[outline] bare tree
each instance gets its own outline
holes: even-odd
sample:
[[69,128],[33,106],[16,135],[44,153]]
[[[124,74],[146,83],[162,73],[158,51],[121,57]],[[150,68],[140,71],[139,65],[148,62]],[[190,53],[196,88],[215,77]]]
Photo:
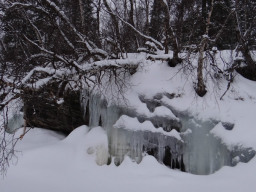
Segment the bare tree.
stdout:
[[211,19],[212,14],[214,5],[214,0],[211,0],[211,8],[208,14],[206,22],[206,26],[205,33],[202,38],[200,45],[199,52],[198,62],[197,75],[197,84],[195,90],[196,88],[196,93],[201,97],[205,95],[207,91],[206,88],[204,81],[203,72],[204,56],[204,52],[209,40],[209,31]]
[[[242,53],[243,56],[246,64],[247,64],[247,68],[244,69],[240,69],[240,72],[247,77],[253,80],[256,80],[256,67],[255,62],[252,57],[250,52],[250,48],[249,47],[251,42],[249,41],[256,38],[252,37],[254,33],[253,30],[255,30],[255,22],[256,16],[251,13],[255,12],[256,10],[256,5],[251,5],[251,9],[248,14],[248,2],[244,2],[240,0],[236,0],[235,3],[235,9],[234,7],[236,26],[236,31],[238,42],[238,44],[237,51]],[[248,19],[249,17],[249,13],[250,13],[251,14],[250,19],[249,21]],[[242,14],[239,12],[244,12],[242,16],[241,16]],[[245,17],[244,20],[240,17]]]
[[[79,31],[62,9],[60,6],[49,0],[40,1],[40,0],[29,1],[29,0],[21,2],[17,0],[12,0],[4,5],[5,13],[4,22],[5,38],[4,46],[7,52],[13,49],[13,43],[7,41],[9,37],[14,37],[15,43],[15,50],[20,51],[11,58],[4,56],[1,60],[1,66],[7,65],[1,69],[0,84],[0,91],[1,95],[0,102],[0,109],[1,113],[7,113],[8,106],[13,101],[20,98],[25,102],[25,106],[30,105],[32,95],[41,94],[50,102],[56,102],[61,98],[65,97],[67,89],[78,90],[85,88],[100,87],[103,78],[109,77],[112,84],[116,84],[119,91],[125,86],[125,78],[122,82],[122,74],[130,75],[134,73],[139,63],[134,62],[105,61],[103,60],[109,57],[107,52],[97,47],[93,41],[83,31]],[[0,160],[0,166],[1,170],[5,170],[11,158],[14,154],[14,147],[19,138],[12,138],[8,141],[6,135],[6,126],[8,119],[7,115],[3,115],[4,122],[0,129],[0,151],[1,155]],[[31,113],[31,108],[24,107],[24,133],[21,137],[27,132],[26,127],[31,125],[29,113]],[[19,27],[22,22],[24,28]],[[16,23],[17,16],[19,20]],[[38,104],[41,101],[37,99]]]
[[[123,51],[122,50],[123,48],[121,38],[120,29],[118,20],[115,16],[114,14],[110,14],[111,20],[113,24],[114,31],[115,37],[115,41],[114,39],[117,48],[117,52],[118,51],[122,54]],[[113,12],[112,9],[108,3],[107,0],[103,0],[104,5],[108,13],[112,13]],[[118,53],[115,54],[118,55]]]
[[169,51],[168,45],[170,40],[173,48],[173,60],[176,60],[178,63],[179,57],[178,55],[179,51],[179,46],[178,39],[170,22],[171,18],[170,19],[171,14],[170,13],[170,9],[168,4],[165,0],[161,0],[161,2],[164,8],[165,14],[165,47],[165,54],[168,54],[168,49]]

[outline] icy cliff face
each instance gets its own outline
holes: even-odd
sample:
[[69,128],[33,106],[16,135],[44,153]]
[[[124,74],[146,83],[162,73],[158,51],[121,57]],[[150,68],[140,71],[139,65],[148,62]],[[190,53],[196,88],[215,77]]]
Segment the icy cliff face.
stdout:
[[23,115],[24,117],[23,111],[22,113],[23,103],[18,99],[16,99],[9,103],[7,107],[3,110],[0,116],[0,121],[8,123],[6,125],[6,131],[9,133],[13,133],[18,129],[23,126],[24,126],[24,120]]
[[116,165],[121,164],[126,154],[139,164],[146,153],[155,157],[160,162],[172,168],[177,169],[195,174],[204,175],[212,173],[226,165],[233,166],[240,162],[247,162],[255,155],[255,151],[249,148],[245,148],[238,146],[229,146],[213,133],[214,128],[221,125],[223,129],[231,131],[233,127],[232,123],[222,123],[211,119],[203,121],[192,116],[186,112],[180,112],[176,111],[170,106],[166,104],[162,98],[168,96],[168,99],[173,99],[172,96],[165,93],[156,95],[152,98],[147,98],[143,96],[139,96],[139,100],[148,107],[149,113],[140,113],[138,109],[113,104],[109,105],[108,102],[99,95],[91,95],[85,91],[82,96],[81,100],[84,110],[84,114],[89,117],[89,125],[91,128],[101,126],[107,131],[109,152]]
[[145,153],[152,155],[161,163],[163,163],[172,168],[177,168],[183,170],[185,170],[183,162],[183,145],[184,143],[179,132],[181,127],[180,120],[167,108],[163,106],[159,106],[154,109],[154,113],[147,115],[138,113],[135,109],[129,108],[126,106],[110,105],[99,95],[90,95],[85,90],[81,98],[82,105],[84,109],[84,114],[89,114],[89,125],[91,128],[101,126],[106,129],[109,141],[109,150],[110,154],[113,158],[116,165],[121,164],[125,156],[128,155],[138,163],[141,161]]
[[20,113],[16,113],[8,120],[7,127],[7,132],[12,133],[13,133],[19,128],[23,126],[24,126],[24,124],[23,113],[19,112]]
[[139,122],[137,118],[132,118],[128,116],[124,115],[114,124],[112,131],[112,136],[110,141],[111,154],[117,157],[117,161],[123,161],[124,155],[128,155],[138,163],[142,160],[143,153],[147,153],[155,157],[160,162],[165,164],[170,167],[180,169],[184,171],[183,156],[183,142],[181,138],[179,133],[174,129],[170,132],[166,132],[163,128],[155,128],[151,121],[146,120],[142,123]]
[[215,120],[210,119],[206,121],[203,121],[190,116],[182,115],[180,117],[182,120],[182,131],[186,133],[182,137],[185,142],[184,149],[184,163],[186,167],[186,171],[195,174],[203,175],[207,175],[213,173],[219,169],[224,166],[234,166],[241,161],[245,163],[252,159],[255,155],[255,151],[250,148],[246,148],[239,145],[230,146],[226,144],[223,140],[214,134],[214,130],[217,126],[221,126],[221,129],[232,131],[234,125],[230,123],[223,122],[219,122]]
[[210,120],[204,122],[191,117],[182,117],[183,130],[185,131],[190,130],[189,134],[185,134],[183,138],[186,142],[184,149],[184,162],[186,166],[186,171],[191,173],[203,175],[212,173],[225,165],[231,165],[230,155],[227,146],[221,143],[220,139],[213,136],[209,131],[216,125],[216,121]]

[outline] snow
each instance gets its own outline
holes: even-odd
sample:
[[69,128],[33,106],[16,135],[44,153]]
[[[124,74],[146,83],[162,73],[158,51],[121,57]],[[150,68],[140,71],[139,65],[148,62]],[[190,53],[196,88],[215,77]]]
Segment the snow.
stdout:
[[99,68],[102,67],[102,68],[105,67],[115,66],[116,67],[121,67],[125,65],[133,66],[137,66],[138,64],[142,62],[141,58],[136,59],[136,58],[131,59],[129,58],[125,59],[119,59],[107,60],[103,60],[95,62],[94,62],[90,64],[87,63],[82,66],[83,70],[90,70],[97,67]]
[[[182,191],[235,192],[255,192],[256,168],[256,157],[247,163],[239,163],[234,167],[223,167],[209,176],[199,176],[170,169],[161,164],[152,156],[144,156],[142,162],[138,164],[126,156],[122,164],[117,167],[109,156],[108,145],[109,139],[105,130],[100,127],[90,128],[85,125],[76,129],[67,137],[51,131],[39,129],[33,129],[18,143],[17,150],[22,151],[18,154],[18,163],[10,166],[5,178],[0,178],[0,192],[12,192],[21,191],[32,192],[81,191],[120,191],[124,192],[139,191],[151,192],[172,190],[176,192]],[[142,65],[129,81],[133,88],[126,91],[125,95],[128,100],[126,104],[131,108],[135,109],[136,113],[152,117],[160,115],[176,118],[176,112],[188,114],[196,120],[203,122],[213,118],[217,122],[208,133],[218,138],[226,145],[231,148],[236,145],[256,149],[256,130],[255,125],[256,103],[256,83],[236,74],[230,89],[221,101],[220,96],[224,93],[227,87],[227,81],[223,78],[215,80],[206,75],[208,92],[203,98],[197,97],[193,88],[193,83],[196,79],[195,71],[183,71],[181,64],[171,69],[166,62],[159,61],[155,62],[144,60]],[[184,135],[196,134],[194,129],[188,129],[180,134],[173,131],[164,133],[161,128],[155,130],[150,120],[140,124],[137,118],[122,116],[115,124],[116,129],[123,127],[136,131],[143,130],[159,132],[177,137]],[[145,103],[141,101],[139,96],[144,95],[148,100],[160,93],[167,93],[176,95],[172,99],[164,95],[159,100],[164,106],[156,107],[154,111],[150,112]],[[220,61],[220,55],[228,65],[235,58],[226,51],[217,51],[215,60]],[[228,130],[222,125],[226,122],[234,124],[233,130]],[[130,61],[136,63],[141,59],[139,55],[135,55]],[[218,67],[224,70],[227,66],[221,62]],[[99,66],[105,66],[104,61],[95,64]],[[22,134],[21,129],[16,136]],[[201,148],[205,147],[203,142]],[[234,161],[239,160],[237,156]]]
[[64,98],[60,98],[57,100],[57,104],[60,105],[64,103]]
[[158,50],[155,44],[152,42],[147,41],[145,44],[145,45],[150,46],[148,47],[155,49],[153,50]]
[[228,146],[232,146],[237,143],[237,139],[236,141],[232,141],[232,140],[229,136],[231,132],[230,130],[225,129],[221,123],[219,123],[211,130],[211,134],[212,133],[219,138],[223,139],[222,140],[222,142],[226,143]]
[[173,113],[171,110],[164,106],[158,106],[160,107],[156,107],[154,112],[152,113],[156,116],[159,116],[168,117],[172,119],[178,120],[178,119]]
[[[46,192],[44,191],[54,192],[59,191],[64,192],[77,191],[75,192],[90,191],[121,191],[126,192],[135,191],[144,191],[171,190],[179,192],[188,191],[192,191],[225,192],[229,191],[240,192],[246,191],[250,192],[255,190],[255,184],[256,160],[255,158],[247,164],[240,163],[235,168],[225,167],[214,174],[207,176],[198,176],[170,169],[160,164],[152,156],[146,156],[139,165],[133,162],[127,157],[118,168],[113,163],[109,165],[99,166],[95,163],[94,156],[87,153],[88,147],[94,146],[100,142],[105,142],[104,132],[98,127],[95,134],[90,132],[88,127],[84,126],[75,130],[65,140],[63,136],[51,131],[38,129],[32,129],[17,146],[23,152],[19,156],[19,160],[17,165],[10,168],[6,177],[0,179],[0,188],[2,192],[29,191]],[[103,136],[98,137],[98,133]]]
[[182,140],[179,134],[176,130],[171,130],[171,132],[167,132],[163,130],[163,128],[159,127],[161,128],[156,129],[153,124],[149,121],[145,121],[142,123],[139,122],[137,118],[132,118],[128,116],[124,115],[122,115],[119,119],[114,125],[114,128],[122,128],[134,131],[144,131],[155,132],[160,133],[164,135],[174,137],[179,140]]
[[168,5],[168,4],[166,0],[163,0],[163,2],[164,2],[167,7]]
[[31,77],[34,73],[35,72],[39,71],[40,72],[44,72],[50,74],[54,74],[55,70],[50,68],[36,67],[32,70],[23,78],[22,83],[23,84],[25,84]]

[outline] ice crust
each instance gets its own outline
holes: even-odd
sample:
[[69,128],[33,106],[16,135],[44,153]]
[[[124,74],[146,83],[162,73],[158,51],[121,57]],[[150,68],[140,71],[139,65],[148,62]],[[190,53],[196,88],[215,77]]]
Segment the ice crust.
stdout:
[[181,112],[174,109],[165,103],[167,99],[171,100],[173,97],[166,97],[166,93],[156,95],[150,99],[139,96],[139,101],[147,106],[148,110],[139,110],[121,105],[109,105],[106,99],[97,94],[89,94],[85,91],[82,98],[85,114],[89,114],[89,127],[92,129],[97,126],[101,126],[106,130],[108,137],[108,141],[109,155],[112,156],[113,160],[116,165],[120,165],[127,156],[131,157],[137,163],[141,162],[146,153],[153,156],[161,163],[173,168],[199,175],[205,175],[213,173],[225,165],[233,166],[240,162],[247,162],[255,155],[255,151],[250,148],[246,148],[238,145],[231,146],[224,142],[216,133],[220,124],[225,131],[226,127],[230,129],[234,126],[232,123],[220,122],[218,120],[210,119],[204,120],[194,117],[187,112]]
[[[83,112],[89,114],[89,127],[93,128],[94,127],[101,126],[106,129],[109,141],[109,151],[111,156],[114,157],[114,163],[117,165],[121,164],[127,154],[138,163],[142,160],[143,156],[147,153],[153,155],[160,163],[164,163],[173,168],[183,169],[183,142],[179,132],[175,129],[171,129],[170,124],[169,126],[168,133],[164,127],[160,127],[155,124],[158,116],[162,122],[164,119],[169,125],[170,120],[179,121],[169,109],[163,106],[156,109],[154,113],[143,114],[139,114],[133,109],[126,108],[125,106],[112,105],[108,105],[107,101],[99,95],[88,95],[85,90],[85,95],[83,95],[81,100],[83,104],[84,110],[89,110],[89,112]],[[163,126],[166,123],[162,123]],[[163,116],[159,115],[163,114]]]

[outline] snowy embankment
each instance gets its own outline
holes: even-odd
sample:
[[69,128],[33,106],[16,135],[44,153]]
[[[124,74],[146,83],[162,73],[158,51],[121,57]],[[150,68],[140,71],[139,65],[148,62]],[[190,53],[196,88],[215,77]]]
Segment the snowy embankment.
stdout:
[[[67,138],[54,132],[40,129],[32,129],[17,146],[17,150],[22,151],[18,155],[17,165],[11,166],[5,178],[0,180],[0,192],[9,192],[23,191],[30,192],[47,192],[93,191],[97,192],[108,191],[116,192],[145,191],[151,192],[172,190],[176,192],[192,191],[223,192],[231,191],[236,192],[255,192],[256,170],[256,157],[247,163],[239,163],[234,167],[222,167],[219,171],[207,176],[199,176],[170,169],[160,164],[151,156],[145,156],[140,164],[136,163],[127,156],[121,165],[117,167],[113,162],[109,165],[98,166],[109,160],[108,153],[108,138],[106,133],[100,126],[89,130],[85,125],[73,131]],[[139,96],[143,95],[145,99],[151,99],[159,93],[168,93],[172,95],[172,100],[165,95],[158,99],[167,106],[171,107],[175,111],[188,113],[192,116],[203,121],[213,119],[219,122],[226,122],[235,126],[230,130],[225,129],[222,123],[217,123],[210,133],[221,139],[221,141],[231,148],[235,145],[247,147],[251,147],[256,151],[256,129],[255,125],[256,103],[256,83],[248,80],[237,74],[230,89],[221,101],[220,98],[227,89],[227,82],[225,78],[215,79],[208,78],[207,85],[208,91],[204,98],[197,97],[193,89],[193,83],[196,79],[195,70],[182,71],[181,66],[171,68],[164,62],[145,61],[142,67],[130,80],[131,87],[126,94],[126,105],[136,110],[136,113],[149,117],[160,115],[174,115],[165,109],[152,111],[141,101]],[[133,124],[138,124],[137,119],[132,119],[124,116],[117,122],[116,126],[125,126],[134,130]],[[147,128],[152,131],[151,123]],[[143,124],[137,127],[143,130]],[[22,130],[17,133],[17,137],[21,134]]]
[[[189,191],[228,192],[226,191],[242,192],[246,191],[250,192],[255,190],[255,182],[256,162],[255,158],[246,164],[240,163],[235,168],[225,167],[214,174],[207,176],[198,176],[170,169],[160,164],[152,156],[146,156],[139,165],[126,158],[122,164],[117,168],[113,163],[110,165],[99,166],[95,163],[97,148],[102,151],[100,146],[106,142],[106,133],[100,128],[93,129],[88,133],[87,127],[80,127],[74,131],[71,135],[66,138],[51,131],[38,129],[32,129],[20,143],[17,148],[23,152],[19,156],[19,160],[17,166],[11,166],[5,179],[0,181],[0,188],[2,192],[14,192],[19,191],[36,192],[67,192],[74,191],[78,192],[87,191],[121,191],[125,192],[136,191],[164,191],[171,190],[179,192]],[[95,150],[94,154],[88,154],[88,149],[93,147]]]

